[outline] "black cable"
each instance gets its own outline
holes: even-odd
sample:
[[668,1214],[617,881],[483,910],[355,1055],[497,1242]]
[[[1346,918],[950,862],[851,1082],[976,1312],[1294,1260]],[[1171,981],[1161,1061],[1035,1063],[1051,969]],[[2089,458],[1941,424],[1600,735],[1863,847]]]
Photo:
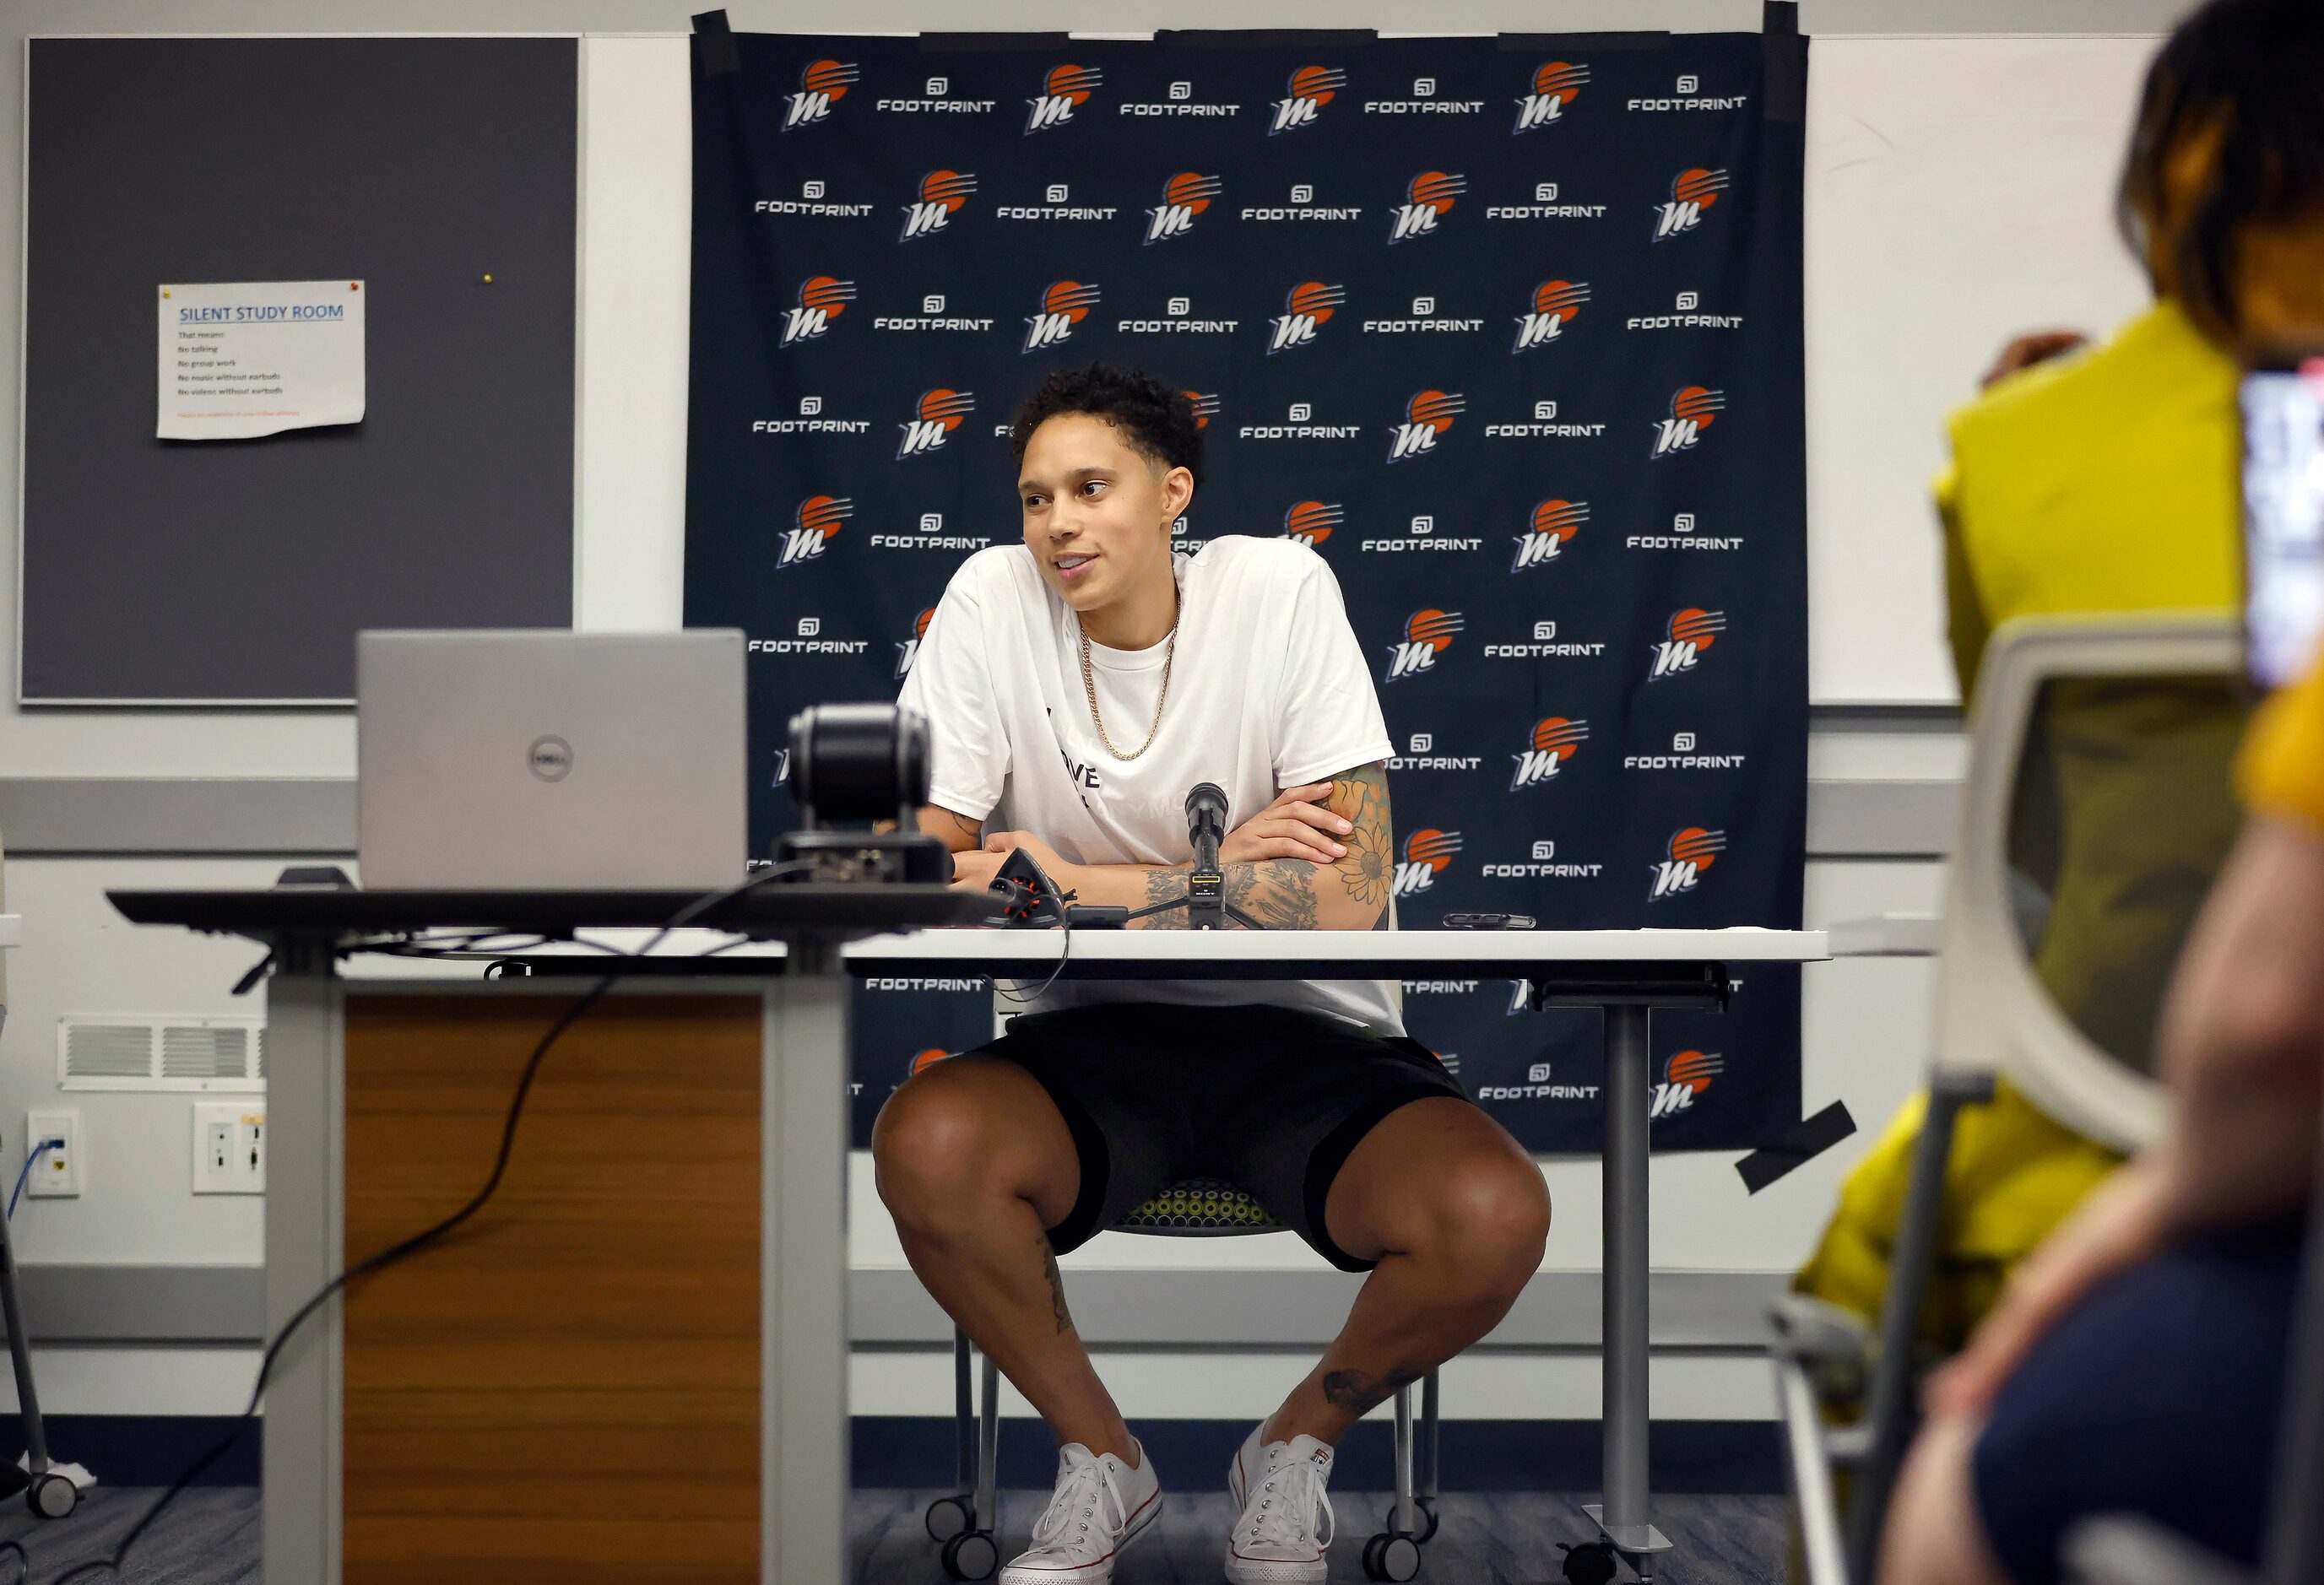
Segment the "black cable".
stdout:
[[418,1254],[474,1217],[493,1197],[504,1176],[526,1101],[546,1055],[558,1038],[586,1014],[629,972],[629,965],[650,954],[669,935],[715,908],[787,874],[812,867],[804,860],[771,867],[725,890],[705,895],[684,908],[634,953],[622,954],[625,964],[604,974],[556,1020],[533,1050],[524,1065],[506,1115],[493,1166],[482,1187],[458,1212],[340,1272],[309,1297],[279,1330],[265,1350],[248,1405],[226,1433],[183,1472],[124,1535],[109,1558],[88,1560],[59,1577],[54,1585],[65,1585],[88,1570],[100,1568],[117,1573],[122,1559],[161,1512],[221,1456],[255,1416],[276,1359],[293,1334],[334,1295],[356,1281]]
[[1017,994],[1002,988],[997,977],[989,976],[998,998],[1016,1005],[1028,1005],[1045,996],[1055,984],[1070,957],[1073,927],[1068,894],[1058,900],[1059,921],[1065,934],[1059,959],[1048,976],[1030,996]]

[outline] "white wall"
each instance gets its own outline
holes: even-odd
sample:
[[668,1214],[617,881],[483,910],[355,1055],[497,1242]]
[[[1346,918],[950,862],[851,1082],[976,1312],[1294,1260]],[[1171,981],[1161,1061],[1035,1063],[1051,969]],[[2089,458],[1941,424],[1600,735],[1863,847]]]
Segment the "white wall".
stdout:
[[[1974,256],[1953,299],[1914,296],[1903,283],[1992,212],[1994,184],[1937,161],[1905,217],[1878,207],[1892,187],[1854,175],[1850,139],[1953,139],[1941,79],[1950,47],[1920,41],[1822,39],[1812,69],[1815,249],[1810,276],[1812,544],[1818,695],[1907,701],[1944,697],[1928,569],[1918,502],[1940,414],[2016,313],[2099,322],[2054,306],[2079,289],[2062,275],[2051,296],[2021,295],[2015,269],[1980,294]],[[578,621],[594,628],[671,626],[679,614],[687,201],[683,5],[644,0],[350,0],[329,10],[334,29],[423,32],[604,30],[663,37],[592,37],[585,49]],[[1805,1104],[1844,1099],[1867,1131],[1754,1198],[1744,1194],[1728,1156],[1663,1156],[1653,1166],[1655,1262],[1664,1269],[1781,1271],[1796,1264],[1829,1209],[1836,1179],[1912,1085],[1923,1053],[1930,987],[1926,961],[1868,959],[1807,971]],[[13,859],[6,865],[7,905],[29,918],[0,1047],[0,1173],[21,1163],[23,1110],[54,1101],[54,1018],[65,1011],[193,1014],[242,1010],[226,993],[252,954],[239,944],[135,930],[110,917],[105,886],[263,882],[273,862]],[[257,1203],[189,1195],[188,1097],[73,1094],[85,1117],[88,1188],[78,1202],[29,1202],[16,1229],[24,1261],[250,1263],[263,1258]],[[346,717],[323,712],[22,712],[12,681],[0,698],[0,776],[347,776],[354,767]],[[238,1405],[253,1360],[242,1350],[60,1350],[43,1361],[44,1396],[57,1411],[219,1413]],[[2184,0],[1809,0],[1808,31],[2146,29],[2166,25]],[[1278,0],[1261,14],[1226,0],[1009,0],[977,9],[980,26],[1135,31],[1168,26],[1410,25],[1402,5]],[[1300,1372],[1296,1359],[1257,1354],[1125,1357],[1105,1364],[1131,1415],[1239,1415]],[[1430,32],[1757,25],[1757,0],[1453,0],[1429,12]],[[60,0],[21,0],[10,14],[29,32],[317,31],[315,8],[294,0],[123,0],[97,11]],[[1594,1414],[1595,1359],[1520,1360],[1485,1355],[1448,1374],[1449,1414]],[[2135,45],[2105,46],[2105,81],[2052,57],[2052,83],[2083,118],[2052,139],[2047,194],[2113,161],[2107,96],[2119,94]],[[1950,734],[1861,732],[1827,723],[1811,743],[1813,775],[1879,779],[1951,775],[1960,751]],[[1933,865],[1870,862],[1810,865],[1809,923],[1934,906]],[[1766,1413],[1764,1368],[1753,1361],[1677,1358],[1656,1362],[1657,1414],[1720,1418]],[[927,1413],[944,1401],[940,1358],[886,1354],[857,1363],[857,1406],[865,1413]],[[1593,1270],[1599,1212],[1594,1163],[1548,1166],[1557,1212],[1548,1265]],[[1830,659],[1859,644],[1850,588],[1915,578],[1917,593],[1894,594],[1884,636],[1904,633],[1891,671],[1832,677]],[[0,226],[21,213],[21,78],[0,75]],[[1845,429],[1868,384],[1895,398],[1894,427],[1923,437],[1854,466],[1863,441]],[[931,0],[862,0],[847,15],[860,32],[961,25],[959,12]],[[860,1266],[900,1266],[900,1254],[858,1166],[852,1256]],[[1065,1264],[1184,1267],[1184,1245],[1105,1238]],[[1206,1267],[1313,1265],[1295,1240],[1274,1238],[1204,1248]],[[1920,364],[1869,364],[1900,320],[1899,293]],[[770,1],[730,7],[737,28],[778,28],[795,16]],[[2078,257],[2100,258],[2102,211],[2072,221]],[[14,557],[0,546],[0,624],[13,625]],[[0,244],[0,294],[17,295],[18,249]],[[18,355],[15,318],[0,314],[0,367]],[[15,383],[0,380],[0,433],[15,428]],[[15,448],[0,445],[0,499],[11,494]],[[1868,240],[1897,252],[1887,263],[1841,245]],[[1855,108],[1835,113],[1831,89],[1852,79]],[[2102,266],[2089,272],[2090,303],[2106,294]]]

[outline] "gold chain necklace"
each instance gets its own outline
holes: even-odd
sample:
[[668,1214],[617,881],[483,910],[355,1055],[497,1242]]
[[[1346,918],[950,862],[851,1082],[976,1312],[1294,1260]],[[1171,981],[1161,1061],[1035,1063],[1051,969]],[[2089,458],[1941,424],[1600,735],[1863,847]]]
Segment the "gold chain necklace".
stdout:
[[1174,576],[1174,593],[1177,594],[1173,626],[1168,637],[1160,689],[1147,740],[1133,752],[1124,753],[1111,743],[1102,719],[1094,682],[1089,638],[1078,622],[1080,665],[1093,722],[1102,746],[1116,760],[1134,761],[1150,749],[1158,735],[1158,728],[1168,689],[1175,656],[1175,643],[1180,623],[1176,618],[1184,613],[1182,592],[1176,592]]

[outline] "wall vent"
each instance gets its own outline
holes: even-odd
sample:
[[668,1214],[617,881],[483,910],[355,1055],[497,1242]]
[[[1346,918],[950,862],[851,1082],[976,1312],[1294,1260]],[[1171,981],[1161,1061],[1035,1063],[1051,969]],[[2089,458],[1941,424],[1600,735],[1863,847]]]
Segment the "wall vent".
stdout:
[[134,1018],[69,1014],[59,1020],[58,1055],[59,1083],[65,1090],[263,1092],[262,1018]]

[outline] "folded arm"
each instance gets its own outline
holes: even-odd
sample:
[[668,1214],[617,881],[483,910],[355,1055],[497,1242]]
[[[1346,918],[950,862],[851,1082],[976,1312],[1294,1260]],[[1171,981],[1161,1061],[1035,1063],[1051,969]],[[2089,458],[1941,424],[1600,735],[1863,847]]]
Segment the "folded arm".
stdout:
[[[1296,856],[1222,863],[1225,899],[1267,928],[1369,930],[1384,924],[1392,881],[1392,841],[1384,766],[1375,762],[1333,776],[1323,806],[1351,824],[1342,842],[1345,854],[1328,865]],[[1185,898],[1192,865],[1163,867],[1100,866],[1097,884],[1106,894],[1087,900],[1124,901],[1138,908]],[[1185,928],[1189,919],[1183,903],[1133,922],[1132,928]],[[1126,893],[1134,887],[1138,895],[1134,902]]]

